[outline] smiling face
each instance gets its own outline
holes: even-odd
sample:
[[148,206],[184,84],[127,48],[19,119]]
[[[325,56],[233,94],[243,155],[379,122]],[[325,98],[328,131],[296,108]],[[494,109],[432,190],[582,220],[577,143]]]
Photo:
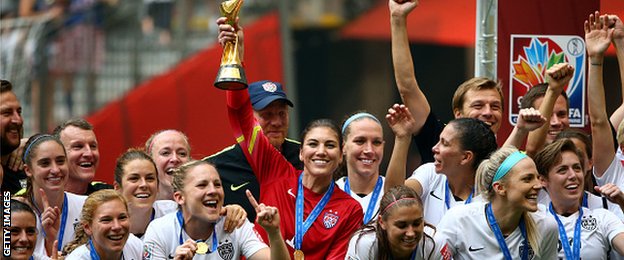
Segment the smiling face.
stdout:
[[380,225],[382,229],[386,231],[389,244],[392,249],[392,255],[396,258],[408,257],[414,250],[417,246],[423,235],[424,223],[422,208],[415,204],[407,206],[396,206],[387,213],[387,218],[385,221],[380,218]]
[[345,139],[345,142],[343,146],[343,151],[347,165],[348,172],[366,176],[374,175],[379,173],[379,168],[383,154],[384,142],[382,128],[377,122],[370,118],[365,117],[363,118],[352,122],[348,127],[348,134]]
[[20,146],[20,140],[22,137],[23,119],[21,115],[22,111],[21,105],[16,96],[13,92],[9,91],[0,94],[0,142],[2,155],[8,154]]
[[[552,115],[549,121],[549,128],[547,136],[547,143],[551,143],[555,140],[557,135],[563,130],[568,129],[570,124],[569,119],[568,107],[566,99],[560,95],[557,99],[554,105]],[[534,100],[534,107],[538,109],[543,101],[544,97],[540,97]]]
[[307,133],[302,144],[299,156],[300,160],[304,163],[304,171],[309,174],[316,177],[331,177],[334,172],[342,161],[342,155],[339,140],[338,133],[328,127],[321,126],[310,129]]
[[441,133],[439,141],[432,149],[434,156],[434,161],[435,171],[438,173],[444,173],[446,174],[453,173],[458,166],[469,163],[466,157],[466,151],[463,150],[460,143],[460,133],[454,126],[452,123],[446,126]]
[[128,212],[123,202],[118,199],[117,199],[104,202],[95,209],[91,223],[84,223],[84,227],[85,233],[91,237],[94,246],[96,250],[101,257],[104,255],[108,256],[122,252],[124,246],[130,233],[129,230],[130,224]]
[[201,220],[207,222],[217,222],[219,218],[221,209],[223,205],[224,192],[218,172],[213,166],[206,164],[200,164],[188,169],[184,181],[184,187],[182,191],[175,191],[174,196],[177,203],[182,206],[182,211],[186,219],[189,217]]
[[24,170],[27,175],[32,181],[34,191],[43,188],[45,192],[63,192],[67,181],[68,172],[67,159],[62,146],[54,140],[45,140],[40,142],[36,148],[30,152],[34,154],[32,155],[30,165],[26,164]]
[[135,159],[126,163],[123,168],[123,173],[121,185],[116,186],[127,201],[130,208],[151,208],[155,200],[158,193],[158,185],[157,172],[153,164],[149,160],[141,159]]
[[254,116],[262,128],[264,134],[269,140],[272,145],[278,149],[281,149],[281,146],[286,138],[289,126],[289,116],[287,103],[283,100],[275,100],[263,109],[258,111],[254,111]]
[[583,193],[583,184],[584,180],[583,175],[583,170],[578,156],[573,151],[563,151],[561,154],[561,161],[553,166],[548,172],[547,178],[544,179],[544,185],[548,191],[553,203],[556,204],[568,206],[574,209],[578,209],[578,204]]
[[34,215],[26,211],[18,211],[16,212],[12,212],[11,217],[11,226],[9,229],[11,233],[11,257],[7,259],[26,260],[33,254],[37,236],[36,220]]
[[87,130],[74,126],[67,126],[59,135],[61,142],[63,143],[68,154],[69,178],[70,182],[86,184],[90,183],[94,178],[99,161],[99,156],[98,143],[95,134],[92,130]]
[[484,122],[490,126],[491,130],[495,133],[499,130],[502,120],[502,113],[503,113],[501,96],[497,90],[493,89],[480,89],[482,90],[471,89],[466,92],[461,110],[454,110],[455,118],[465,117],[478,119]]
[[176,131],[169,130],[158,134],[153,140],[151,147],[151,155],[157,167],[159,182],[159,199],[172,199],[173,189],[171,184],[172,178],[172,170],[184,163],[190,160],[190,155],[189,146],[186,140],[182,134]]
[[522,211],[526,211],[535,212],[537,209],[537,196],[539,191],[542,187],[538,177],[538,172],[535,163],[529,158],[524,158],[517,163],[503,179],[506,180],[502,183],[495,183],[494,185],[497,193],[502,194],[506,197],[508,203],[514,205]]

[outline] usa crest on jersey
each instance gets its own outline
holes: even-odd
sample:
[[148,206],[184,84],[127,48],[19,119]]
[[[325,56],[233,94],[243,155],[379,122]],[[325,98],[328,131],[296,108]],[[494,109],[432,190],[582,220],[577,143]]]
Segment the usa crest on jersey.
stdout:
[[334,227],[337,223],[339,219],[339,216],[335,213],[330,210],[324,214],[323,221],[323,223],[326,229],[329,229]]
[[588,216],[583,216],[582,220],[581,225],[582,228],[589,231],[593,231],[596,230],[597,226],[597,222],[596,218],[590,215]]
[[225,242],[219,245],[217,251],[218,249],[219,256],[223,259],[227,260],[231,260],[233,258],[234,252],[234,248],[232,242],[228,240],[225,241]]

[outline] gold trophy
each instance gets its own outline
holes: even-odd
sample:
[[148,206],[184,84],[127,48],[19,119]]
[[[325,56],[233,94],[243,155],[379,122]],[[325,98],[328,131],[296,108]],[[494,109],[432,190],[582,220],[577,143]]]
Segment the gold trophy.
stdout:
[[[226,42],[224,46],[220,67],[217,77],[214,83],[214,86],[220,89],[229,90],[239,90],[247,88],[247,81],[243,67],[239,56],[238,41],[238,36],[236,36],[236,40],[233,42]],[[226,17],[229,24],[233,26],[243,4],[243,0],[228,0],[220,3],[220,8],[222,16]]]

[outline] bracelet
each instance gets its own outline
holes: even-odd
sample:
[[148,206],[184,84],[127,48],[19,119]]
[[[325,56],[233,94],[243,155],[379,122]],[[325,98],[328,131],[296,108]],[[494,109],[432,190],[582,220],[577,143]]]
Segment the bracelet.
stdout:
[[604,64],[600,63],[590,63],[591,65],[596,66],[601,66]]

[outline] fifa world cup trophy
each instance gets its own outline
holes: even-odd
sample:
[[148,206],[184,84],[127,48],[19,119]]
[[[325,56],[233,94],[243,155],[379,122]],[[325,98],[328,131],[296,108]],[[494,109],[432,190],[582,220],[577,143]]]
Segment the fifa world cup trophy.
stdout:
[[[239,56],[238,41],[238,35],[235,41],[226,42],[223,49],[222,57],[219,71],[216,79],[214,83],[214,86],[220,89],[229,90],[239,90],[247,88],[247,81],[243,67]],[[220,4],[221,15],[227,18],[227,23],[233,25],[237,18],[243,3],[243,0],[227,0]]]

